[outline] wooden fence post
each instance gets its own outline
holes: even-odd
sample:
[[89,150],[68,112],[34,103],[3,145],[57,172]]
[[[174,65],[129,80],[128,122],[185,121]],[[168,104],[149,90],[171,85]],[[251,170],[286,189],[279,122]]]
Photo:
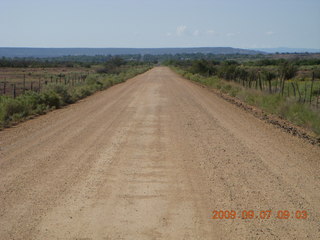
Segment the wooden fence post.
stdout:
[[13,87],[13,97],[15,100],[16,96],[16,84],[15,83],[13,84],[10,85]]
[[320,84],[319,86],[317,96],[317,101],[316,105],[318,108],[320,97]]
[[292,88],[293,86],[294,97],[296,97],[296,92],[295,87],[293,82],[291,82]]
[[281,96],[285,95],[284,94],[285,83],[285,79],[283,76],[282,80],[281,89]]
[[23,93],[25,93],[26,85],[26,77],[24,73],[23,80]]
[[6,92],[6,82],[3,82],[4,87],[3,89],[3,93],[5,96]]
[[296,88],[299,95],[299,103],[301,100],[301,95],[298,83],[296,81]]
[[309,101],[311,105],[312,99],[313,87],[315,76],[313,71],[312,76],[312,80],[310,94],[310,98]]
[[276,94],[278,90],[278,78],[276,78],[275,92]]
[[304,104],[306,102],[307,94],[307,84],[305,80],[304,96]]

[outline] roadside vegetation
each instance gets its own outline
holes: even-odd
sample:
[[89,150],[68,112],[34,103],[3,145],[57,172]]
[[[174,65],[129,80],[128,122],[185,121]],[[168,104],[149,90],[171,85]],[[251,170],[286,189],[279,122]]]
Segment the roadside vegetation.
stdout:
[[47,84],[39,91],[33,91],[29,90],[15,97],[11,96],[0,95],[0,129],[9,126],[14,123],[21,121],[31,116],[42,114],[78,101],[94,93],[108,88],[116,84],[121,83],[129,79],[150,69],[152,65],[148,64],[135,62],[128,62],[124,61],[119,58],[111,58],[102,65],[98,66],[96,71],[88,74],[83,80],[73,84],[66,84],[66,81],[52,82]]
[[220,90],[221,92],[237,98],[250,105],[255,106],[267,112],[288,120],[295,124],[306,128],[312,131],[318,136],[320,136],[320,61],[316,59],[302,60],[266,59],[255,61],[249,61],[241,62],[233,60],[220,61],[203,59],[190,61],[172,60],[166,62],[165,64],[170,66],[178,73],[186,78],[204,85]]

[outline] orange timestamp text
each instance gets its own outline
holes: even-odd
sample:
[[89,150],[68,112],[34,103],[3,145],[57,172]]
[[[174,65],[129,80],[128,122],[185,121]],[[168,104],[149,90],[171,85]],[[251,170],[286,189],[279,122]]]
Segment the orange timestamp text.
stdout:
[[308,215],[307,211],[303,210],[290,211],[288,210],[279,210],[275,211],[269,210],[260,210],[256,211],[252,210],[244,210],[240,211],[230,210],[216,210],[212,211],[212,219],[266,219],[284,219],[282,220],[291,219],[307,219]]

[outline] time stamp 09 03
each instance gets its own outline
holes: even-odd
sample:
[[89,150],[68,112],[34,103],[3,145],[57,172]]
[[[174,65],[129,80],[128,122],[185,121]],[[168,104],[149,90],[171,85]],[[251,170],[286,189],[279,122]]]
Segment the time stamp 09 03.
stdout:
[[306,220],[309,216],[307,211],[303,210],[294,210],[296,211],[282,210],[273,211],[271,210],[261,210],[257,211],[251,210],[244,210],[240,211],[230,210],[216,210],[212,211],[212,219],[264,219],[283,219],[281,220],[295,219]]

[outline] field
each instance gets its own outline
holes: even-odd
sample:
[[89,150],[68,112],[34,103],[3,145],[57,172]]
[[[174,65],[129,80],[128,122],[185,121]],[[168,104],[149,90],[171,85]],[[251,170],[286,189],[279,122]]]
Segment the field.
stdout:
[[46,85],[50,83],[77,84],[82,82],[89,73],[93,73],[95,69],[81,68],[75,68],[61,67],[59,68],[0,68],[0,94],[14,97],[19,95],[28,90],[33,90],[39,92]]

